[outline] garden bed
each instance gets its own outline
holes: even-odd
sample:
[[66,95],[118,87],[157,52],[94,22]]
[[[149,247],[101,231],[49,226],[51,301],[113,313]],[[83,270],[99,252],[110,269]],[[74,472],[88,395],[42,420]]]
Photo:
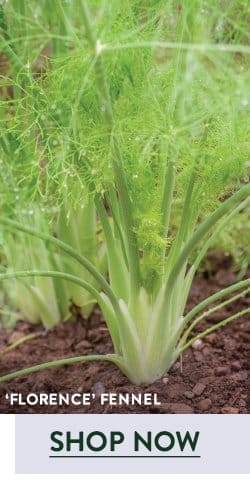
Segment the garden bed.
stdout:
[[[232,322],[218,331],[209,335],[195,347],[184,352],[182,364],[176,363],[167,375],[150,386],[139,386],[131,385],[126,377],[112,364],[100,362],[85,363],[45,370],[0,385],[0,413],[180,413],[248,413],[248,372],[250,335],[249,330],[249,317],[245,316],[238,320]],[[57,327],[49,333],[30,341],[0,358],[0,375],[42,362],[69,356],[94,353],[110,353],[112,349],[110,337],[100,313],[96,310],[89,320],[78,319],[74,322],[68,322]],[[90,406],[33,406],[10,406],[4,396],[10,391],[22,393],[24,397],[29,393],[81,393],[90,392],[95,394],[96,398]],[[198,275],[193,284],[188,305],[188,309],[209,295],[235,282],[236,276],[225,267],[226,258],[223,267],[221,261],[217,267],[213,259],[216,272],[208,278],[203,274]],[[114,393],[156,393],[161,406],[101,406],[97,396],[103,392]],[[215,322],[225,319],[230,315],[245,308],[249,303],[249,296],[237,301],[205,319],[197,326],[196,331],[201,331]],[[41,327],[33,327],[25,322],[19,322],[11,338],[11,342],[34,331],[41,331]],[[0,351],[7,344],[6,333],[0,331]]]

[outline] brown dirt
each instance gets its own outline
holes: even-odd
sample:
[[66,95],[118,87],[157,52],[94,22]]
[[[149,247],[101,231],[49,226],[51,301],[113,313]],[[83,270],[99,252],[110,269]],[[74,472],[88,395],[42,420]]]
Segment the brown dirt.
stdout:
[[[135,386],[130,384],[125,376],[111,363],[95,362],[73,365],[41,371],[0,385],[0,413],[158,413],[247,413],[249,392],[248,372],[250,333],[249,317],[246,316],[232,322],[218,331],[206,337],[199,348],[187,350],[183,356],[182,369],[179,362],[175,364],[166,376],[149,386]],[[94,353],[107,353],[112,351],[112,346],[108,332],[100,314],[96,311],[88,321],[79,320],[60,325],[49,333],[25,344],[0,358],[0,375],[38,363],[69,356]],[[96,394],[90,406],[10,406],[5,397],[10,391],[22,393],[24,398],[29,393],[87,393]],[[205,297],[235,281],[235,274],[229,272],[225,265],[209,276],[200,274],[195,278],[188,304],[189,308]],[[102,392],[113,393],[149,393],[156,394],[162,405],[154,406],[137,405],[133,406],[101,406],[99,397]],[[212,315],[198,326],[196,332],[227,317],[235,312],[246,308],[250,301],[250,296],[241,299]],[[11,337],[11,341],[35,331],[41,331],[41,327],[35,328],[24,322],[20,322]],[[7,343],[6,334],[2,331],[0,335],[0,351]]]

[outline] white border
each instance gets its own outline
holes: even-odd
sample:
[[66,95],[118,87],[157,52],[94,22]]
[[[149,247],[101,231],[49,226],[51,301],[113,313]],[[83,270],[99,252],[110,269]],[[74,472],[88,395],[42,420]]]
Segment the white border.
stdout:
[[[14,472],[14,468],[15,430],[15,415],[0,415],[0,466],[1,480],[3,476],[11,476]],[[2,486],[1,489],[2,492]]]

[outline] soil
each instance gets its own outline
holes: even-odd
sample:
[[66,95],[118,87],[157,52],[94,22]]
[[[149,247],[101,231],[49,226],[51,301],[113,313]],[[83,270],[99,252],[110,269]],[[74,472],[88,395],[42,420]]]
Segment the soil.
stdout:
[[[177,362],[165,376],[149,386],[137,386],[130,384],[127,378],[112,364],[103,362],[92,362],[67,366],[41,371],[0,385],[0,413],[173,413],[217,413],[228,414],[247,413],[249,409],[249,384],[248,377],[250,334],[249,315],[234,321],[206,337],[194,347],[185,351],[181,362]],[[100,314],[97,309],[88,320],[78,319],[60,325],[53,330],[26,343],[0,358],[0,375],[39,363],[51,360],[75,355],[112,352],[112,346],[108,331]],[[228,262],[226,258],[218,263],[212,259],[216,272],[199,274],[193,284],[188,304],[189,309],[195,304],[214,292],[235,282],[237,276],[228,269]],[[10,406],[6,396],[9,392],[19,392],[24,399],[29,393],[66,393],[95,394],[91,405],[71,406],[56,406],[36,405]],[[100,396],[104,392],[118,394],[157,394],[157,400],[161,405],[100,405]],[[250,302],[250,295],[239,300],[211,315],[195,328],[198,332],[238,311],[246,308]],[[32,332],[41,332],[42,328],[38,326],[34,327],[25,322],[19,322],[9,339],[4,331],[0,331],[0,351],[8,344]]]

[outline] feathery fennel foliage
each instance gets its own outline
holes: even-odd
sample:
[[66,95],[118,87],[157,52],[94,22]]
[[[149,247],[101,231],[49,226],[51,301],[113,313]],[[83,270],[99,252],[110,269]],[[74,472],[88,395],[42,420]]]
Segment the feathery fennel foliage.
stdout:
[[[52,252],[61,250],[84,267],[99,286],[100,291],[85,277],[72,275],[66,267],[60,270],[21,271],[1,275],[0,279],[34,277],[49,277],[67,280],[89,291],[103,310],[114,346],[114,354],[105,356],[84,356],[43,364],[5,376],[3,380],[56,365],[93,359],[114,361],[133,383],[150,383],[162,375],[194,340],[247,313],[249,309],[230,317],[193,338],[190,334],[196,321],[249,291],[250,280],[244,280],[210,297],[185,314],[186,303],[195,272],[211,244],[229,221],[249,203],[250,187],[247,183],[248,139],[246,121],[248,100],[247,91],[248,84],[247,59],[250,51],[246,44],[246,1],[221,3],[215,1],[165,2],[160,1],[90,2],[81,0],[73,2],[56,2],[59,22],[56,27],[46,15],[52,6],[48,1],[36,9],[37,16],[32,21],[30,10],[19,13],[19,20],[25,20],[26,32],[16,22],[16,40],[26,40],[29,63],[5,29],[3,48],[13,66],[14,102],[7,102],[2,112],[6,123],[2,139],[5,164],[2,168],[1,225],[8,230],[24,232],[49,243]],[[8,218],[13,188],[21,188],[23,204],[46,201],[60,208],[66,199],[72,205],[94,202],[102,227],[107,251],[109,283],[103,277],[90,258],[81,254],[78,248]],[[34,77],[32,71],[40,38],[48,53],[45,73]],[[12,5],[6,9],[6,19],[14,18]],[[207,310],[207,306],[217,301],[215,307]],[[227,300],[220,299],[237,292]]]
[[[105,249],[97,235],[97,227],[95,209],[92,198],[87,198],[84,204],[81,195],[81,205],[78,201],[79,189],[83,194],[83,184],[75,183],[71,188],[74,199],[74,203],[65,194],[71,175],[66,173],[63,183],[63,192],[59,201],[50,200],[46,192],[50,176],[47,172],[51,160],[58,143],[54,132],[54,125],[59,114],[54,103],[47,109],[49,117],[39,113],[41,106],[45,112],[46,99],[42,85],[42,74],[36,73],[41,63],[41,71],[48,69],[48,55],[37,60],[38,54],[26,38],[29,25],[25,16],[28,11],[31,17],[32,11],[27,9],[28,5],[13,2],[9,4],[11,16],[2,9],[0,19],[2,39],[2,48],[6,58],[3,68],[3,80],[1,112],[2,122],[0,171],[2,182],[0,203],[5,212],[11,217],[23,222],[29,226],[55,235],[83,253],[103,272],[105,268]],[[95,302],[92,297],[83,288],[58,280],[45,280],[37,278],[32,281],[16,281],[14,291],[12,284],[8,284],[7,288],[13,299],[13,303],[20,311],[20,316],[34,323],[42,322],[46,328],[51,328],[61,321],[69,317],[72,303],[78,306],[85,317],[89,315]],[[44,268],[51,270],[66,270],[73,274],[77,274],[95,284],[88,272],[71,260],[66,259],[58,253],[51,253],[44,241],[35,239],[27,240],[27,236],[19,234],[5,236],[3,251],[7,260],[8,271],[21,269],[32,270]],[[19,41],[12,41],[18,33],[22,35],[22,48],[19,56]],[[58,47],[52,47],[54,56],[58,54]],[[33,56],[37,66],[33,66],[29,59]],[[18,242],[19,248],[16,254],[16,247]],[[67,135],[65,131],[64,136],[66,142]],[[51,187],[51,195],[55,192]]]

